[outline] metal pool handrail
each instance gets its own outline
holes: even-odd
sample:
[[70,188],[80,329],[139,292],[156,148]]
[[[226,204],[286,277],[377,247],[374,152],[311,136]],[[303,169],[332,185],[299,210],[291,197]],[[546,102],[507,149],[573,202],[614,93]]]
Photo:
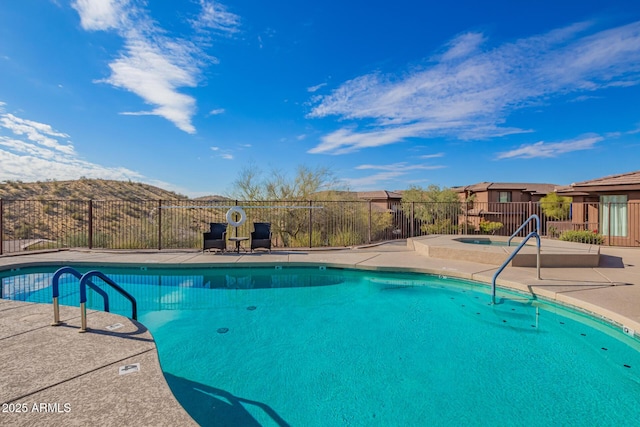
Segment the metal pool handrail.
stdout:
[[132,319],[137,321],[137,303],[134,297],[118,285],[111,279],[99,271],[94,270],[84,274],[80,281],[80,297],[81,319],[81,327],[80,332],[86,332],[86,302],[87,298],[86,293],[86,288],[89,283],[89,279],[92,277],[98,277],[130,301],[132,305]]
[[506,246],[510,246],[511,240],[530,222],[535,219],[536,221],[536,231],[539,236],[541,231],[541,225],[540,227],[541,222],[539,216],[535,214],[532,214],[509,238],[507,242],[509,244]]
[[495,304],[496,286],[496,281],[498,276],[515,256],[522,248],[531,237],[535,237],[537,241],[537,279],[540,280],[540,269],[541,265],[540,252],[541,245],[539,232],[533,231],[529,233],[519,245],[511,254],[495,273],[492,279],[492,304]]
[[[55,272],[52,278],[53,308],[54,306],[54,321],[51,326],[57,326],[61,324],[59,313],[59,279],[64,274],[70,274],[79,279],[82,279],[82,274],[75,269],[67,266],[59,269]],[[109,298],[107,293],[103,290],[88,280],[87,285],[96,292],[103,297],[104,305],[104,311],[109,312]]]

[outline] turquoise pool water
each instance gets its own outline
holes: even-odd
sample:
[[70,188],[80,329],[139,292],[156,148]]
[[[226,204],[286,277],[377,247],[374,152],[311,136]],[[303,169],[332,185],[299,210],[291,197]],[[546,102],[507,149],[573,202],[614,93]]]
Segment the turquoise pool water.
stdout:
[[[485,426],[555,425],[580,426],[636,426],[640,407],[640,356],[638,342],[612,327],[581,314],[519,296],[502,294],[501,304],[489,305],[488,288],[468,281],[423,275],[309,268],[276,268],[247,269],[157,270],[103,270],[138,299],[140,319],[154,334],[164,374],[177,399],[201,425],[384,426],[462,425]],[[2,278],[4,297],[49,302],[51,272],[24,270],[18,276]],[[71,280],[63,286],[63,304],[78,301]],[[128,303],[113,293],[112,310],[128,315]],[[101,306],[95,294],[89,306]]]
[[[453,239],[462,243],[478,245],[501,246],[510,246],[506,241],[495,240],[491,240],[490,238],[483,237],[485,238],[459,238]],[[514,240],[510,245],[516,247],[521,242]]]

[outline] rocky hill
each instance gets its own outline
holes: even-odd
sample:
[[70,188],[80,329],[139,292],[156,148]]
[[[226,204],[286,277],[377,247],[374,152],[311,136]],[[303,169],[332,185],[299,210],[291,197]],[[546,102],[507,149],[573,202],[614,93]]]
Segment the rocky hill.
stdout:
[[187,196],[146,184],[133,182],[96,179],[80,179],[72,181],[49,181],[29,183],[10,181],[0,183],[0,229],[3,253],[29,249],[41,249],[73,247],[126,248],[157,248],[162,240],[163,247],[197,247],[201,244],[202,232],[208,228],[208,223],[220,218],[219,210],[193,208],[193,205],[207,205],[209,201],[225,200],[218,195],[189,200]]
[[28,183],[17,181],[7,181],[0,184],[0,198],[6,200],[156,200],[160,199],[167,200],[187,199],[188,197],[177,193],[146,184],[134,182],[97,179],[80,179],[71,181],[47,181]]

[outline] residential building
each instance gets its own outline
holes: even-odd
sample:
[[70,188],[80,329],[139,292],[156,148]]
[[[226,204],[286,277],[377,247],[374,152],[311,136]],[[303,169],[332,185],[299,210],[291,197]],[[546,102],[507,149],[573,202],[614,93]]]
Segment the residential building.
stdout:
[[357,192],[358,199],[370,201],[372,205],[372,207],[380,211],[395,212],[397,209],[397,205],[401,204],[402,195],[398,192],[383,190],[379,190],[377,191],[373,191]]
[[509,234],[513,232],[532,214],[539,214],[539,209],[537,203],[541,198],[555,189],[556,184],[536,183],[516,183],[482,182],[476,184],[452,188],[459,196],[462,206],[462,212],[459,216],[458,223],[464,225],[460,227],[460,232],[471,233],[478,230],[481,222],[498,222],[504,225],[499,234]]
[[605,236],[605,244],[610,244],[622,246],[640,246],[640,171],[631,172],[603,177],[581,182],[573,183],[569,186],[557,188],[556,191],[559,195],[571,197],[572,201],[571,224],[574,229],[595,231]]

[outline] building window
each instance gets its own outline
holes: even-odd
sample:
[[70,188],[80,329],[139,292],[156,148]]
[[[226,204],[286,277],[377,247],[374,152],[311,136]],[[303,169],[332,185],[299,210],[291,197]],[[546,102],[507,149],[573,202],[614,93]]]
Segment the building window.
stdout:
[[627,216],[627,195],[612,195],[610,196],[600,196],[600,229],[602,234],[608,236],[626,237],[628,225]]
[[510,192],[499,192],[498,195],[498,201],[501,203],[508,203],[512,201],[512,193]]

